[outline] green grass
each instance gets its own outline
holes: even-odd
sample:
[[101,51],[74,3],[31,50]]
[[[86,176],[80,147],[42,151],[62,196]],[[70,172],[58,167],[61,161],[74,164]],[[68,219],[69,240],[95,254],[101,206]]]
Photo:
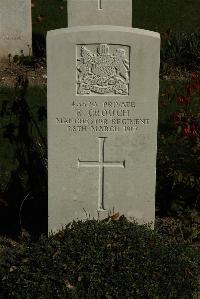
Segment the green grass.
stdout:
[[[199,15],[200,15],[200,0],[133,0],[133,27],[146,29],[160,32],[164,32],[169,28],[177,32],[181,31],[192,32],[200,29]],[[66,27],[67,25],[67,2],[63,0],[35,0],[35,6],[32,10],[33,33],[45,35],[48,30]],[[42,21],[38,22],[38,16],[44,17]]]

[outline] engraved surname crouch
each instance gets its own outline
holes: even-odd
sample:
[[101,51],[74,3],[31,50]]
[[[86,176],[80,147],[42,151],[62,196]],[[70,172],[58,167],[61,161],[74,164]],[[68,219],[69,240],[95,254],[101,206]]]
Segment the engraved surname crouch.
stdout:
[[105,141],[107,137],[97,137],[99,141],[99,160],[97,161],[82,161],[78,159],[78,168],[83,167],[97,167],[99,170],[99,190],[98,207],[98,211],[105,211],[104,192],[104,168],[107,167],[112,167],[125,168],[125,160],[123,161],[117,162],[119,161],[112,161],[114,162],[108,161],[109,162],[104,161],[104,149]]

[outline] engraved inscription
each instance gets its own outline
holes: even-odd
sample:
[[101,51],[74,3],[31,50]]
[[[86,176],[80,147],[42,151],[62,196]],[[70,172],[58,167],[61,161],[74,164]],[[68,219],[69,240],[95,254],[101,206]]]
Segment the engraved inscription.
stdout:
[[1,34],[0,35],[0,40],[6,40],[4,41],[15,40],[22,40],[22,37],[19,35],[13,36],[15,35]]
[[95,167],[99,168],[99,192],[98,207],[98,211],[105,211],[104,194],[104,168],[107,167],[118,167],[125,168],[125,160],[121,162],[105,162],[104,159],[104,148],[106,137],[98,137],[99,141],[99,160],[97,161],[80,161],[78,158],[78,168],[81,167]]
[[134,134],[144,129],[146,130],[153,120],[146,117],[149,115],[139,115],[136,110],[136,103],[133,101],[120,100],[120,99],[112,101],[109,100],[99,101],[91,99],[77,99],[72,102],[72,113],[69,117],[67,114],[58,116],[55,119],[57,125],[61,125],[66,127],[67,131],[74,133],[84,132],[99,133],[107,132],[116,133]]
[[77,95],[129,95],[130,70],[130,64],[129,60],[130,50],[128,46],[102,44],[96,45],[77,45]]
[[102,10],[102,0],[98,0],[98,10]]

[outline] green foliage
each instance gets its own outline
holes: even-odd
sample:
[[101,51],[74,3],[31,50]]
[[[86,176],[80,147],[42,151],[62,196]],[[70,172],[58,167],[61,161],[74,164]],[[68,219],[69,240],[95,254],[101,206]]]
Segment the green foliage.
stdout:
[[34,67],[36,65],[37,61],[36,57],[29,55],[31,56],[25,56],[22,54],[20,55],[15,55],[13,58],[13,62],[17,64],[29,67]]
[[175,242],[186,244],[189,244],[197,247],[200,241],[200,217],[197,215],[196,211],[192,211],[194,212],[187,215],[185,213],[184,217],[181,217],[177,219],[171,217],[157,218],[156,219],[156,229],[160,234],[165,235],[168,239],[172,239]]
[[167,82],[162,90],[160,95],[159,108],[158,148],[157,161],[157,192],[156,196],[159,215],[165,216],[172,214],[175,216],[187,215],[191,214],[191,221],[195,210],[199,218],[200,206],[200,170],[199,166],[200,160],[200,126],[199,117],[200,79],[198,74],[194,73],[191,79],[175,85],[172,81]]
[[199,19],[200,5],[200,0],[190,0],[192,1],[184,0],[153,0],[155,1],[147,0],[135,0],[132,2],[133,8],[133,27],[146,29],[161,32],[165,32],[169,28],[176,32],[180,31],[191,32],[200,29]]
[[[1,125],[0,130],[0,145],[1,143],[0,152],[1,163],[0,184],[0,189],[4,190],[9,181],[10,176],[11,172],[17,168],[18,164],[15,153],[17,149],[16,139],[13,139],[13,129],[15,134],[18,134],[19,122],[19,112],[24,112],[20,109],[19,102],[19,89],[10,88],[6,87],[0,87],[0,121]],[[40,134],[39,134],[31,119],[28,125],[29,127],[29,131],[36,144],[39,137],[41,133],[45,138],[46,143],[46,135],[47,130],[46,125],[46,87],[28,87],[26,94],[26,100],[31,117],[39,128]]]
[[135,223],[128,222],[122,215],[117,222],[109,218],[101,222],[93,220],[82,222],[74,222],[63,230],[48,239],[44,236],[36,243],[29,243],[8,248],[3,251],[0,258],[0,279],[2,283],[2,291],[11,298],[30,299],[35,297],[42,298],[156,298],[164,299],[173,298],[191,298],[194,293],[198,291],[198,280],[200,276],[200,259],[199,250],[191,249],[186,245],[181,245],[160,236],[146,226],[140,226]]
[[176,67],[186,68],[189,70],[200,70],[200,31],[191,33],[182,32],[180,33],[171,32],[173,31],[169,30],[167,32],[161,35],[162,39],[161,46],[161,72],[165,73],[167,68],[171,66]]
[[33,30],[33,34],[39,35],[46,36],[47,31],[67,27],[67,1],[63,0],[35,0],[32,9],[32,16]]
[[46,111],[45,107],[41,106],[37,110],[37,115],[38,119],[34,118],[33,112],[36,105],[32,105],[34,109],[30,110],[28,103],[28,79],[22,75],[18,75],[16,79],[15,91],[7,94],[11,97],[3,100],[0,113],[1,124],[0,137],[3,141],[3,151],[1,148],[1,158],[5,157],[2,153],[6,152],[7,158],[9,150],[11,155],[8,159],[10,163],[9,167],[12,167],[9,172],[5,161],[2,165],[1,171],[7,170],[6,175],[2,175],[0,182],[0,233],[8,233],[12,235],[18,234],[24,225],[30,231],[40,235],[42,231],[45,232],[47,228],[47,150],[46,139],[38,124],[46,120]]

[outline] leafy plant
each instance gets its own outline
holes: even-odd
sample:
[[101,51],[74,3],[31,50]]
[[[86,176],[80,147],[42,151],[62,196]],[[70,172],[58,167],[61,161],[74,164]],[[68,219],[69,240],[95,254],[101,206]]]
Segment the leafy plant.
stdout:
[[190,213],[192,214],[194,210],[199,214],[200,208],[200,170],[199,166],[200,158],[200,133],[199,112],[200,86],[200,80],[197,74],[193,73],[191,80],[184,82],[181,87],[174,85],[171,81],[167,85],[165,91],[162,92],[160,100],[160,118],[158,134],[157,178],[157,202],[160,215],[169,215],[171,213],[177,216]]
[[182,32],[179,33],[175,32],[175,33],[169,30],[167,32],[161,35],[161,73],[165,72],[170,66],[177,67],[185,68],[188,70],[200,70],[200,32],[194,32],[190,33]]
[[36,296],[40,298],[160,298],[191,298],[199,289],[200,265],[199,250],[190,248],[186,245],[182,245],[159,235],[146,226],[140,226],[135,223],[131,223],[121,216],[118,221],[112,220],[112,216],[103,221],[89,220],[85,222],[74,222],[55,235],[50,235],[48,239],[44,236],[36,243],[25,243],[17,246],[7,247],[0,256],[0,276],[2,283],[2,291],[10,298],[32,298]]
[[[10,175],[10,180],[1,192],[1,195],[7,205],[0,210],[1,216],[1,232],[7,233],[13,235],[19,234],[24,225],[31,231],[37,235],[47,230],[47,149],[46,140],[43,136],[38,125],[29,108],[26,98],[28,86],[28,81],[26,77],[18,75],[13,96],[9,101],[2,101],[1,117],[3,125],[1,129],[2,138],[8,141],[11,145],[13,149],[13,153],[14,167]],[[40,117],[39,121],[46,120],[46,111],[40,107],[39,112]]]

